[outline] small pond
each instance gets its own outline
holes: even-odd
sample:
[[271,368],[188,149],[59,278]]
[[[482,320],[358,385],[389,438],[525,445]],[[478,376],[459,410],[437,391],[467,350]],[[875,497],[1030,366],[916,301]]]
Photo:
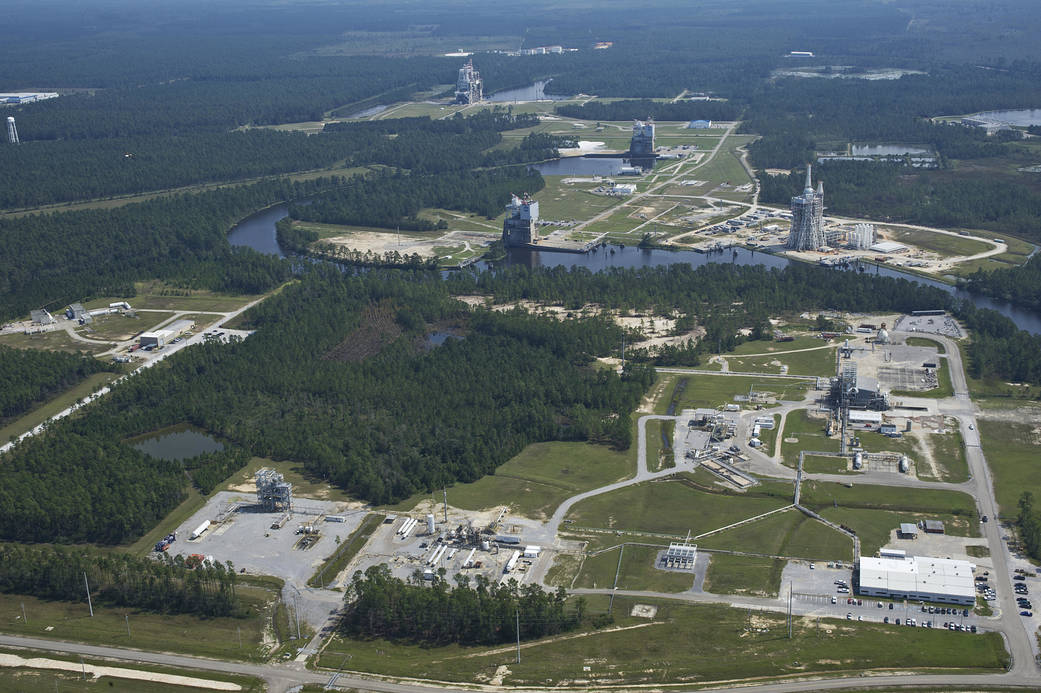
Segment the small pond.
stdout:
[[494,103],[540,101],[545,100],[556,101],[566,100],[572,97],[561,95],[546,94],[544,90],[546,85],[553,80],[538,81],[529,86],[501,91],[485,97],[485,100]]
[[579,156],[557,159],[532,166],[543,175],[578,176],[615,176],[619,174],[623,167],[627,165],[625,160],[621,158],[591,158]]
[[133,440],[132,445],[136,449],[158,459],[169,460],[184,460],[205,453],[217,452],[224,450],[224,445],[204,432],[186,427],[180,427],[172,429],[167,429]]

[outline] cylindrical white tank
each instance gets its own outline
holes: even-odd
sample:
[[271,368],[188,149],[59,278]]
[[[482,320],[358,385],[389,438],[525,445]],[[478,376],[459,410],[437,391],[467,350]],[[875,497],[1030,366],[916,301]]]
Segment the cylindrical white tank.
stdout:
[[490,542],[486,540],[483,540],[480,545],[481,550],[486,552],[490,550]]
[[863,464],[863,456],[861,452],[857,452],[854,456],[853,461],[853,469],[858,470],[862,468]]
[[900,472],[905,473],[909,472],[909,459],[906,455],[902,455],[899,464],[899,468]]
[[435,518],[433,514],[428,513],[426,517],[427,529],[427,534],[433,534],[436,530]]

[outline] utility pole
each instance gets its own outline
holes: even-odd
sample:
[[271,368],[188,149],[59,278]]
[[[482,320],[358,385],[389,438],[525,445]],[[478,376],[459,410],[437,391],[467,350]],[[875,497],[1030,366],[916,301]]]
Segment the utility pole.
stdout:
[[788,612],[788,638],[791,639],[792,637],[792,592],[793,588],[792,586],[792,582],[790,582],[789,587]]
[[86,572],[83,573],[85,582],[87,601],[88,599],[88,605],[91,617],[93,617],[93,612],[91,598],[89,590],[89,584],[87,578]]
[[444,521],[447,526],[448,522],[448,518],[447,509],[448,508],[447,501],[447,490],[446,486],[443,486],[444,502]]
[[299,613],[298,606],[299,600],[298,596],[294,598],[294,614],[296,626],[297,636],[298,641],[301,637],[299,619]]
[[129,639],[132,637],[130,628],[129,623],[129,618],[128,613],[125,613],[125,619],[128,638]]
[[82,671],[82,676],[83,680],[86,680],[85,664],[82,656],[80,656]]
[[27,624],[27,619],[24,604],[22,601],[21,606],[23,622],[25,624]]
[[520,639],[519,608],[519,604],[516,610],[516,622],[517,654],[516,663],[520,665],[521,658],[520,643]]
[[237,626],[238,644],[240,650],[242,646],[241,633],[241,627]]

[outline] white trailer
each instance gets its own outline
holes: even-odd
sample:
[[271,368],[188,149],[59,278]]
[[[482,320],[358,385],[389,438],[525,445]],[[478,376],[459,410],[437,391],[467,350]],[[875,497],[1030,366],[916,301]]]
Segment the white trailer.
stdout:
[[512,571],[516,566],[517,562],[521,555],[521,551],[514,551],[511,557],[505,566],[504,573],[508,573]]
[[471,549],[463,563],[462,567],[467,568],[471,567],[473,563],[473,558],[476,551],[476,547]]
[[203,522],[191,533],[190,538],[192,540],[198,539],[211,525],[211,521],[207,520]]

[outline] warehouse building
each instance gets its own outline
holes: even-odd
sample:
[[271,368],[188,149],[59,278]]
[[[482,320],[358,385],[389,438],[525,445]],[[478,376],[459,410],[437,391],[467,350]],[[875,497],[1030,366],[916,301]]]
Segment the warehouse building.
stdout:
[[973,573],[975,566],[967,561],[917,556],[902,557],[861,557],[859,561],[857,593],[865,596],[971,605],[975,604],[976,596]]
[[151,347],[157,348],[165,346],[169,342],[182,334],[195,328],[196,324],[194,321],[186,319],[184,320],[179,320],[161,329],[149,332],[142,332],[139,338],[139,343],[142,348]]

